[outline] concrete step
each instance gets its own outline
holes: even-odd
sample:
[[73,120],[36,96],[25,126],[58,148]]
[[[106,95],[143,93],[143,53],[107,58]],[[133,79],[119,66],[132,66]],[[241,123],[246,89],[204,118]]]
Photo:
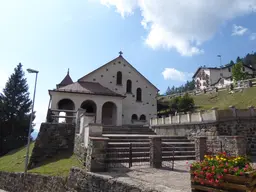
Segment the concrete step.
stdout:
[[171,150],[180,151],[195,151],[195,147],[194,146],[192,147],[186,147],[188,146],[183,147],[179,147],[175,146],[176,147],[162,147],[162,151],[173,151]]
[[171,157],[162,157],[162,161],[170,161],[175,160],[173,161],[186,160],[195,160],[195,156],[193,155],[189,155],[185,156],[175,156],[174,158],[170,156]]
[[[177,147],[194,147],[194,143],[188,142],[174,142],[170,143],[162,143],[162,147],[168,147],[170,148],[174,146]],[[108,147],[112,148],[119,147],[129,147],[130,145],[129,143],[125,142],[110,142],[112,141],[108,142]],[[135,142],[137,143],[132,143],[132,147],[149,147],[149,142]]]
[[[153,135],[142,135],[136,134],[132,135],[128,134],[119,135],[115,134],[105,134],[102,136],[107,137],[111,139],[129,139],[127,138],[132,139],[144,139],[148,138],[147,139]],[[186,140],[192,142],[186,138],[188,137],[178,136],[170,136],[170,137],[162,139],[163,142],[175,139],[180,140]]]
[[122,132],[120,131],[127,132],[133,131],[140,132],[155,132],[153,130],[147,129],[103,129],[103,132]]
[[[176,151],[195,151],[195,148],[193,147],[170,147],[172,148],[168,147],[162,147],[162,152],[172,152],[173,150]],[[111,147],[107,149],[107,153],[110,152],[128,152],[130,151],[129,147]],[[149,146],[147,147],[132,147],[132,151],[135,152],[149,152],[150,148]]]
[[[163,156],[162,161],[170,161],[175,160],[173,161],[184,160],[195,160],[195,156],[191,155],[186,155],[188,156],[182,156],[168,157],[164,157]],[[126,158],[107,158],[106,162],[109,163],[127,163],[129,162],[129,158],[128,157]],[[149,157],[133,157],[132,159],[132,163],[137,162],[149,162]]]
[[[195,151],[174,151],[174,153],[170,152],[163,152],[162,155],[163,158],[168,157],[173,157],[174,154],[174,157],[185,156],[195,156]],[[130,153],[128,152],[107,152],[107,158],[128,158],[130,157]],[[132,151],[132,155],[131,153],[132,158],[137,157],[149,157],[150,154],[148,150],[148,152],[136,152]]]
[[[110,138],[110,142],[127,142],[131,143],[138,142],[148,142],[151,140],[148,138],[132,138],[126,137],[128,138]],[[186,139],[170,139],[163,142],[164,143],[165,143],[169,144],[167,143],[182,142],[190,142]]]
[[[120,153],[125,152],[129,152],[130,150],[130,149],[126,147],[127,148],[118,147],[114,147],[116,148],[109,148],[107,149],[107,153],[111,153],[111,152],[115,153],[120,152]],[[135,148],[136,147],[132,148],[132,152],[149,152],[150,148],[148,147],[137,147]]]
[[[106,162],[111,164],[112,163],[129,163],[130,159],[129,161],[129,158],[108,158],[107,157]],[[149,162],[149,157],[142,157],[144,158],[139,157],[135,157],[133,158],[132,159],[132,163],[139,162]]]
[[104,136],[106,134],[113,134],[117,135],[120,134],[118,135],[128,134],[135,135],[133,134],[142,135],[157,135],[155,133],[149,132],[138,132],[132,131],[134,132],[103,132]]

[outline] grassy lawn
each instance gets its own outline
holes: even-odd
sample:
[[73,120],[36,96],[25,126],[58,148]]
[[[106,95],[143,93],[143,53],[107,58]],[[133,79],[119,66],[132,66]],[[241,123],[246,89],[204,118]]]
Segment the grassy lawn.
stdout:
[[[249,108],[247,107],[252,105],[256,107],[256,87],[251,87],[253,88],[247,88],[246,90],[245,88],[243,92],[236,92],[232,94],[229,94],[228,91],[220,91],[217,93],[211,93],[213,94],[208,93],[194,96],[192,96],[194,100],[196,106],[200,109],[211,109],[212,107],[216,107],[220,109],[226,109],[230,106],[232,105],[239,109]],[[161,100],[164,101],[170,100],[166,97]]]
[[210,93],[193,96],[195,103],[195,105],[201,108],[202,109],[210,109],[213,107],[217,107],[220,109],[226,109],[231,105],[233,105],[240,109],[244,108],[248,108],[248,106],[252,106],[250,105],[256,106],[256,87],[252,88],[243,89],[245,90],[242,92],[236,92],[232,94],[229,94],[228,91],[221,91],[217,93],[209,94]]
[[[63,176],[67,176],[71,167],[73,166],[78,167],[82,167],[82,165],[78,159],[73,155],[69,156],[70,155],[61,154],[59,155],[58,155],[53,158],[47,160],[39,167],[29,170],[29,172],[34,173],[36,173],[48,175]],[[21,148],[13,151],[0,158],[0,171],[17,172],[24,172],[24,164],[26,152],[26,146]],[[34,146],[34,142],[30,147],[30,155]]]

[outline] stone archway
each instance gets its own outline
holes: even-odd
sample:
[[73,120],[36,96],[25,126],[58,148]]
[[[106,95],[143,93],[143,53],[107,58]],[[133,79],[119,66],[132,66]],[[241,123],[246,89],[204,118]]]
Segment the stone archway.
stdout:
[[87,114],[88,113],[92,113],[96,114],[97,108],[97,106],[95,102],[91,100],[87,100],[85,101],[81,104],[81,108],[85,110]]
[[116,125],[117,123],[117,108],[115,104],[116,103],[110,102],[106,102],[102,107],[102,124],[105,125]]
[[[66,110],[75,110],[75,106],[74,102],[70,99],[63,99],[58,102],[57,107],[60,110],[64,110],[58,113],[59,116],[74,116],[72,112],[66,112]],[[65,117],[61,118],[59,117],[58,120],[59,123],[63,122],[64,123],[72,123],[72,118],[63,118]]]
[[59,110],[63,109],[64,110],[74,110],[75,109],[75,105],[73,101],[70,99],[63,99],[59,101],[57,106]]

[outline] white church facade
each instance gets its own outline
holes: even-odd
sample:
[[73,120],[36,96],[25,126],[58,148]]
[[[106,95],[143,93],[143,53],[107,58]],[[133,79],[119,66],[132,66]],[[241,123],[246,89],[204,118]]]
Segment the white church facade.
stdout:
[[115,125],[117,126],[135,124],[148,124],[150,119],[151,118],[157,116],[157,94],[159,90],[148,80],[140,73],[122,56],[122,51],[120,55],[116,58],[74,82],[72,80],[68,73],[61,83],[57,85],[56,89],[49,90],[50,100],[50,109],[55,110],[71,110],[75,111],[81,108],[95,117],[95,123],[106,125]]

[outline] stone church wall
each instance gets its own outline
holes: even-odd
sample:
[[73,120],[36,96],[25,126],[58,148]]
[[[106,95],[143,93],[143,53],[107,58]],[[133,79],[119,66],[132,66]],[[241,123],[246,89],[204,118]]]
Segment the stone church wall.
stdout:
[[30,158],[29,167],[30,168],[36,167],[39,163],[50,157],[52,157],[56,155],[61,152],[65,151],[66,156],[67,155],[72,155],[73,153],[74,143],[75,129],[75,125],[73,124],[59,123],[42,123],[40,129],[37,139],[36,139],[34,147]]
[[[133,114],[137,115],[139,120],[141,115],[145,115],[148,123],[151,118],[157,116],[157,98],[156,100],[157,93],[157,89],[144,78],[122,57],[118,57],[118,58],[103,66],[96,71],[87,76],[84,77],[80,80],[84,81],[97,82],[113,91],[126,96],[123,100],[122,104],[123,106],[122,114],[123,124],[132,124],[131,118]],[[136,101],[136,92],[137,88],[141,88],[142,94],[142,101]],[[117,85],[116,80],[117,82],[117,73],[118,71],[122,72],[122,85]],[[131,80],[132,84],[132,88],[131,93],[126,93],[127,84],[127,80]]]

